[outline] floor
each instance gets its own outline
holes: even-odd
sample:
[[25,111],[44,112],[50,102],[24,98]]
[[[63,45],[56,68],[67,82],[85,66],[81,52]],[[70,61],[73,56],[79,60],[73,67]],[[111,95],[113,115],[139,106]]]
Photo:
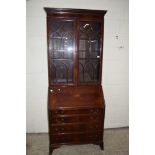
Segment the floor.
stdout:
[[[58,149],[56,149],[54,150],[52,155],[129,155],[129,129],[127,128],[120,128],[118,129],[106,129],[104,135],[104,151],[101,150],[99,146],[91,144],[83,145],[68,146],[64,146]],[[27,151],[26,155],[48,155],[48,134],[27,134]]]

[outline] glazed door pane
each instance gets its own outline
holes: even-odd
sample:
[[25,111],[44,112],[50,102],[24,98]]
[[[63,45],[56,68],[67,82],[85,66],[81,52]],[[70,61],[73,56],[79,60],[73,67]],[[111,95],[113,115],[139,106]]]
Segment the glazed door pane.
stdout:
[[101,24],[100,22],[92,21],[81,21],[80,24],[79,44],[79,79],[80,83],[95,83],[99,82],[100,78],[101,57],[100,53],[101,55]]
[[50,48],[49,51],[50,55],[51,67],[51,83],[56,84],[60,84],[64,83],[65,84],[69,83],[73,83],[74,75],[73,76],[74,64],[73,60],[74,56],[74,51],[73,47],[74,41],[74,23],[73,21],[63,20],[56,20],[51,23],[51,24],[50,40],[49,44]]

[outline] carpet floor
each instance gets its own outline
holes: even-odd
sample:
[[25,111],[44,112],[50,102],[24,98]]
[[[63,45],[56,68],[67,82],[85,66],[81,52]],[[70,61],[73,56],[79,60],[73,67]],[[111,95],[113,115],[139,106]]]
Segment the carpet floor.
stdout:
[[[54,150],[52,154],[53,155],[129,155],[129,129],[127,128],[121,128],[119,129],[105,129],[104,136],[104,151],[101,150],[99,146],[91,144],[81,145],[65,146],[61,146],[63,147]],[[48,155],[48,144],[49,146],[48,139],[48,134],[27,134],[27,144],[26,151],[27,151],[26,155]]]

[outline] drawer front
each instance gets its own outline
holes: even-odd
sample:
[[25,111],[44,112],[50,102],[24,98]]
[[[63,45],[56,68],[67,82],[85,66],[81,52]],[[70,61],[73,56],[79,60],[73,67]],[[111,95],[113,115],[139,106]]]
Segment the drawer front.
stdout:
[[79,141],[84,143],[85,142],[91,143],[92,142],[98,141],[102,141],[103,137],[103,132],[101,131],[99,132],[86,132],[88,133],[83,132],[83,133],[70,134],[64,133],[66,134],[60,134],[50,135],[50,137],[51,139],[50,138],[51,143],[66,143],[79,142]]
[[97,132],[99,133],[88,134],[87,136],[87,140],[90,141],[102,141],[103,139],[103,132]]
[[50,128],[50,132],[51,130],[52,134],[57,133],[65,133],[69,132],[67,133],[76,132],[82,131],[84,132],[88,131],[103,130],[103,124],[100,120],[100,122],[93,121],[95,122],[87,123],[77,123],[66,125],[51,125]]
[[74,109],[76,110],[70,109],[71,110],[67,109],[66,110],[62,109],[56,110],[51,110],[50,113],[51,116],[61,115],[65,115],[80,114],[103,114],[103,109],[101,108],[91,108],[87,109]]
[[53,117],[49,120],[51,120],[50,124],[54,124],[69,123],[84,122],[91,123],[92,121],[96,121],[98,122],[102,120],[103,120],[103,115],[98,115],[95,114],[91,115],[72,115],[68,116],[70,115],[67,116],[63,115],[65,116]]

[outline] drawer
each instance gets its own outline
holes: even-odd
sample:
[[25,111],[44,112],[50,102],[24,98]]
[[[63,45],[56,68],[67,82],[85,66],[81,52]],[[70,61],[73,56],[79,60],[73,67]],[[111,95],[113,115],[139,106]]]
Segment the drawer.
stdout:
[[87,140],[90,141],[102,141],[103,139],[103,132],[96,132],[98,133],[88,134],[87,136]]
[[81,131],[85,132],[89,131],[102,130],[103,130],[103,124],[102,122],[98,122],[94,121],[90,123],[78,123],[63,125],[50,125],[50,131],[53,133],[51,134],[56,133],[62,133],[77,132]]
[[103,109],[101,108],[89,108],[87,109],[65,109],[51,110],[50,113],[51,116],[61,115],[65,115],[80,114],[101,114],[99,113],[103,114]]
[[99,132],[89,132],[85,133],[87,132],[79,133],[72,133],[58,134],[50,135],[51,144],[52,143],[72,143],[77,142],[81,141],[79,142],[83,143],[81,142],[86,143],[86,142],[89,143],[97,141],[102,141],[103,137],[103,132],[101,131]]
[[84,114],[86,115],[72,115],[68,116],[70,115],[65,115],[57,117],[53,117],[49,119],[51,120],[50,124],[54,124],[65,123],[71,123],[82,122],[91,123],[93,121],[99,121],[103,120],[103,115],[99,114],[101,115],[92,114],[94,115],[88,115]]

